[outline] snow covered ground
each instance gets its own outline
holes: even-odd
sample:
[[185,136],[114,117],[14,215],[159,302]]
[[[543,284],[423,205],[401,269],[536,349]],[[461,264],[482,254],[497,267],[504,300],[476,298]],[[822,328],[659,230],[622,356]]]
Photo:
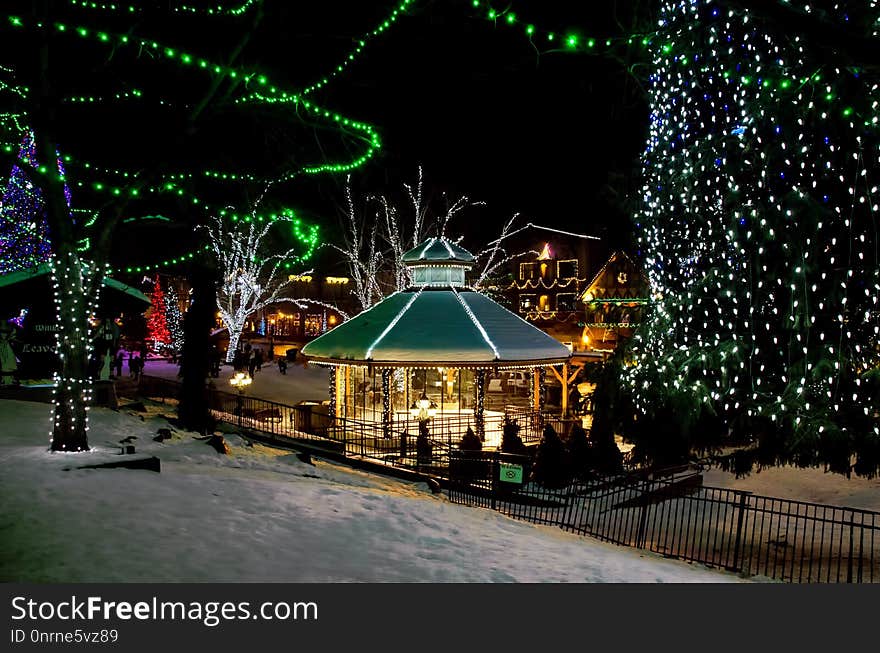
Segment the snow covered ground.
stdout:
[[[255,373],[253,381],[247,392],[251,396],[291,405],[303,400],[327,400],[329,396],[329,372],[328,368],[315,365],[289,364],[286,376],[280,373],[277,364],[268,363],[263,365],[262,370]],[[144,374],[168,379],[177,380],[179,366],[162,359],[149,359],[145,365]],[[221,366],[220,377],[213,380],[218,389],[229,392],[235,389],[228,383],[234,374],[232,367],[225,364]]]
[[[168,425],[160,415],[168,406],[150,405],[144,420],[130,411],[92,410],[91,441],[97,450],[86,454],[48,454],[48,408],[45,404],[0,400],[0,542],[0,580],[38,582],[208,581],[289,582],[401,581],[418,582],[744,582],[736,576],[565,533],[557,529],[518,522],[491,511],[449,504],[443,495],[432,495],[425,486],[363,473],[322,461],[310,467],[291,453],[245,443],[232,435],[232,456],[217,454],[209,445],[181,432],[165,444],[152,441],[157,429]],[[156,454],[162,461],[162,473],[121,469],[76,469],[80,465],[119,460],[116,442],[132,435],[139,454]]]
[[[762,495],[818,503],[880,511],[880,479],[847,478],[817,469],[803,469],[792,467],[766,469],[738,479],[732,474],[715,469],[705,470],[703,484],[709,486],[745,490]],[[328,369],[315,365],[305,366],[301,364],[288,366],[287,375],[281,375],[276,365],[264,365],[263,370],[256,375],[248,391],[249,395],[292,405],[302,400],[325,400],[328,395]],[[149,360],[146,366],[145,374],[172,379],[177,379],[178,366],[161,360]],[[223,366],[219,380],[214,380],[219,389],[228,389],[232,371],[231,367]]]

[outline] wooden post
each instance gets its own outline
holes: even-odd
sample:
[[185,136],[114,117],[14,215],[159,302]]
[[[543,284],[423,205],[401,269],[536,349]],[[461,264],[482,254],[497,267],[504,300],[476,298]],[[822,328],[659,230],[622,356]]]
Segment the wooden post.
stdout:
[[538,413],[541,409],[541,376],[540,372],[541,368],[535,367],[532,372],[532,378],[533,410]]
[[568,363],[563,363],[562,370],[562,385],[561,408],[561,415],[564,419],[568,412],[568,385],[569,381],[568,376]]

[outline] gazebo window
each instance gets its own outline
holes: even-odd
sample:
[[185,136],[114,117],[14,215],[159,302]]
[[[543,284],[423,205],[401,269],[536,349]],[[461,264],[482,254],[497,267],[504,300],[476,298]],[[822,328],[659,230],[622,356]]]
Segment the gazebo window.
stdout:
[[465,272],[464,268],[452,266],[420,266],[413,269],[413,279],[415,284],[420,285],[426,284],[447,285],[463,286],[465,282]]

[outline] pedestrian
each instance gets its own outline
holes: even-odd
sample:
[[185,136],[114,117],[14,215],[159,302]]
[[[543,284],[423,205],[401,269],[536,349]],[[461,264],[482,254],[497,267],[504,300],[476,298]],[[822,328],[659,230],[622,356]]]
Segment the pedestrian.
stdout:
[[263,357],[263,353],[262,349],[257,349],[255,353],[255,371],[261,371],[262,365],[264,361]]
[[13,382],[18,367],[16,357],[11,344],[15,337],[15,331],[13,325],[5,321],[0,324],[0,385]]
[[130,377],[134,379],[134,380],[138,380],[140,371],[139,372],[140,357],[133,352],[132,352],[129,359],[129,367]]
[[279,370],[282,375],[286,375],[287,367],[287,362],[285,358],[280,356],[279,356],[278,360],[278,364]]
[[249,355],[248,362],[248,370],[249,376],[253,379],[256,366],[256,351],[251,350]]
[[216,345],[212,345],[211,354],[211,376],[214,378],[219,378],[220,371],[222,360],[221,353],[219,349]]
[[121,346],[116,353],[114,360],[114,373],[116,379],[121,378],[124,359],[124,350]]

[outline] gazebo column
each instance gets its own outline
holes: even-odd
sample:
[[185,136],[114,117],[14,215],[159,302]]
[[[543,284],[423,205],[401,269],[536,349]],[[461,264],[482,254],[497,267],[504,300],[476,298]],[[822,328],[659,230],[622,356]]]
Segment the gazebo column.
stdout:
[[541,367],[535,367],[532,371],[532,405],[533,409],[536,413],[541,411],[542,382]]
[[345,400],[344,401],[344,405],[343,416],[348,417],[353,415],[354,395],[352,379],[352,365],[346,365],[343,383]]
[[481,441],[485,441],[484,408],[486,373],[484,369],[478,369],[475,373],[475,395],[474,414],[476,429],[476,433],[480,438]]
[[346,395],[346,379],[348,366],[343,366],[343,371],[336,367],[334,376],[335,392],[334,402],[335,408],[333,412],[335,417],[345,417]]
[[382,396],[382,414],[383,436],[386,438],[390,437],[392,420],[392,394],[391,383],[393,372],[392,368],[384,368],[381,370]]
[[329,367],[329,415],[334,418],[338,415],[337,411],[338,405],[338,393],[337,370],[337,366],[334,365]]
[[564,418],[568,415],[568,398],[569,392],[568,388],[569,382],[569,367],[568,363],[564,363],[562,367],[562,385],[561,408],[561,417]]

